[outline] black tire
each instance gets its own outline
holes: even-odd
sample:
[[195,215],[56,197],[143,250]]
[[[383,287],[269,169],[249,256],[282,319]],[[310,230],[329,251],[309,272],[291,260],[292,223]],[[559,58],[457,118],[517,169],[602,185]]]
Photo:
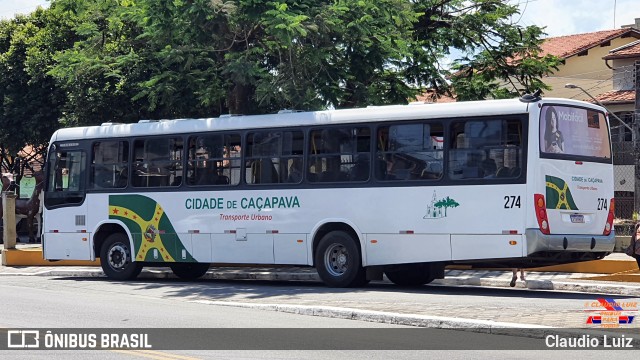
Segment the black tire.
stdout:
[[185,280],[194,280],[199,278],[203,276],[209,270],[210,264],[208,263],[175,263],[170,265],[170,267],[174,274],[179,278]]
[[332,231],[325,235],[320,241],[316,250],[315,257],[315,265],[320,277],[325,284],[332,287],[355,287],[362,286],[368,283],[365,270],[362,266],[361,255],[358,243],[347,233],[343,231]]
[[413,287],[420,286],[430,283],[435,279],[433,275],[430,271],[430,268],[428,264],[410,264],[396,270],[385,271],[387,278],[395,284],[401,286]]
[[100,253],[101,267],[108,278],[115,280],[128,280],[136,278],[140,273],[142,269],[142,264],[133,260],[128,237],[122,233],[115,233],[108,236],[102,246]]

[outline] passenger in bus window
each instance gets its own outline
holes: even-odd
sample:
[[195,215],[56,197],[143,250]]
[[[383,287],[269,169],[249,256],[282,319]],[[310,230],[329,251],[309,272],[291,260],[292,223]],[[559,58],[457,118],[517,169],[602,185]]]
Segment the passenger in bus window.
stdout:
[[301,182],[302,178],[302,173],[301,169],[302,167],[301,163],[301,159],[297,158],[293,158],[290,165],[289,170],[287,181],[287,182],[292,183],[297,183]]
[[631,241],[630,244],[626,250],[625,253],[630,256],[635,258],[635,259],[640,269],[640,244],[638,244],[638,242],[640,238],[640,223],[637,223],[634,228],[634,232],[631,237]]
[[486,158],[481,162],[481,166],[483,171],[483,176],[486,178],[495,178],[496,176],[497,170],[497,166],[495,160],[491,158]]
[[545,140],[545,151],[551,153],[560,153],[564,152],[564,140],[561,132],[559,129],[559,121],[558,116],[556,110],[552,107],[548,107],[545,114],[545,118],[546,124],[544,140]]

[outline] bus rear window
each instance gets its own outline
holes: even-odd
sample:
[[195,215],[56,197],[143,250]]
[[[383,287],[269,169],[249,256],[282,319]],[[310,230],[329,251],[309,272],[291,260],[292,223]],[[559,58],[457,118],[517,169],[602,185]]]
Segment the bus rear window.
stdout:
[[542,157],[558,158],[575,157],[582,157],[604,159],[611,160],[611,150],[609,132],[605,115],[601,112],[576,107],[544,105],[541,110],[540,129],[540,149]]

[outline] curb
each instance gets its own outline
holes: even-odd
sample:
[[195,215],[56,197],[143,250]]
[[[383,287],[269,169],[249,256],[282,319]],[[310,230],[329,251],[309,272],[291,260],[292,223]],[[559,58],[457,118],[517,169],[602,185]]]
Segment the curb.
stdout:
[[[594,293],[629,296],[640,296],[640,284],[637,286],[633,286],[621,284],[609,284],[576,282],[556,281],[546,280],[526,280],[526,283],[518,282],[515,288],[537,290],[550,290],[589,293]],[[444,278],[446,279],[434,280],[432,284],[447,286],[473,286],[496,287],[506,288],[510,287],[510,280],[474,278]]]
[[191,300],[190,302],[202,304],[264,310],[311,316],[317,316],[335,318],[400,325],[431,328],[452,329],[465,328],[483,330],[498,328],[516,328],[545,329],[551,329],[551,327],[541,325],[498,322],[487,320],[481,320],[436,316],[403,314],[397,313],[326,306],[300,305],[262,304],[235,302],[204,300]]
[[49,266],[53,267],[62,266],[100,266],[100,262],[98,258],[96,261],[72,260],[66,260],[50,261],[43,259],[42,248],[24,248],[20,249],[2,249],[2,265],[7,266]]
[[[263,304],[203,300],[191,300],[190,302],[209,305],[263,310],[310,316],[315,316],[389,324],[425,328],[451,329],[452,330],[541,339],[550,336],[572,336],[577,338],[586,336],[602,340],[607,336],[619,337],[622,333],[618,331],[610,331],[589,328],[575,329],[555,328],[541,325],[499,322],[494,321],[423,315],[415,315],[387,312],[323,306]],[[640,338],[632,338],[631,343],[634,349],[640,347]],[[636,330],[635,328],[628,328],[629,332]]]

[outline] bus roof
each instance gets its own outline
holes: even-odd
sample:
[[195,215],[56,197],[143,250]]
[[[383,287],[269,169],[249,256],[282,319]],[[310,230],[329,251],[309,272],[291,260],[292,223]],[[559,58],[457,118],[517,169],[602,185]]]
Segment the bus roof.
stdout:
[[[109,123],[98,126],[77,127],[59,129],[53,134],[51,142],[82,139],[179,134],[197,133],[203,131],[215,131],[315,125],[402,120],[437,118],[457,118],[461,117],[518,114],[526,113],[530,104],[516,99],[494,100],[426,104],[396,105],[308,112],[281,112],[276,114],[241,116],[223,116],[216,118],[160,120],[143,120],[137,123],[121,124],[113,124]],[[545,98],[540,102],[560,104],[571,104],[602,109],[592,104],[580,101],[555,98]]]

